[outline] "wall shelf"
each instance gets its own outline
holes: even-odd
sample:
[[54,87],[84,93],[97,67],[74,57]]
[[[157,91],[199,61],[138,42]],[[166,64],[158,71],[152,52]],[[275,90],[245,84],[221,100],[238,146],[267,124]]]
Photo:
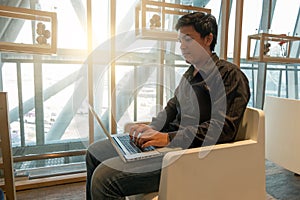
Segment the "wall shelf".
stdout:
[[[57,17],[56,13],[30,9],[14,7],[0,5],[0,19],[4,21],[8,25],[11,20],[23,20],[24,24],[25,22],[34,23],[36,27],[35,34],[31,33],[24,39],[18,43],[14,41],[5,41],[6,37],[4,37],[4,41],[0,41],[0,51],[11,52],[23,53],[42,54],[55,54],[57,47]],[[33,42],[32,35],[36,36]]]
[[[288,36],[281,34],[275,34],[262,33],[258,34],[250,35],[249,34],[247,44],[247,52],[246,59],[250,61],[264,62],[281,63],[300,63],[300,58],[296,57],[291,51],[292,45],[299,45],[300,37]],[[259,51],[254,53],[254,49],[255,44],[258,44]]]

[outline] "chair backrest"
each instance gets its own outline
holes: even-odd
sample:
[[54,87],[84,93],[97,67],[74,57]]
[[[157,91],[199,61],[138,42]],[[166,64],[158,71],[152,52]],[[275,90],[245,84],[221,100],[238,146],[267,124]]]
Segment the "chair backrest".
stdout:
[[247,107],[245,111],[236,136],[235,141],[239,141],[249,139],[251,139],[256,141],[260,138],[258,138],[259,128],[258,124],[260,119],[260,115],[264,115],[262,111],[258,109],[249,107]]

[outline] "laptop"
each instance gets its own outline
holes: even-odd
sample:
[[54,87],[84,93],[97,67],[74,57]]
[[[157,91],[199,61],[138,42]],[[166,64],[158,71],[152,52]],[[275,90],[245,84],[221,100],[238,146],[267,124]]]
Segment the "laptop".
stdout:
[[146,159],[159,156],[163,156],[166,150],[161,151],[162,148],[156,148],[152,146],[148,148],[142,149],[135,144],[130,138],[129,134],[127,133],[123,133],[112,135],[111,135],[105,127],[100,118],[95,111],[93,107],[89,105],[89,108],[91,112],[95,118],[97,122],[101,127],[103,131],[111,143],[112,145],[116,150],[121,159],[125,162],[135,161],[137,160]]

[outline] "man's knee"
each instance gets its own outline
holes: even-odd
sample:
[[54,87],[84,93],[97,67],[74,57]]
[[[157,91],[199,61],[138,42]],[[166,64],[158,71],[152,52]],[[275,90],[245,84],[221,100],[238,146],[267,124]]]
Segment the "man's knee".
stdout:
[[96,169],[93,174],[91,184],[91,190],[92,196],[97,197],[110,197],[121,196],[120,188],[118,187],[117,180],[116,182],[117,178],[118,171],[103,164],[100,164]]

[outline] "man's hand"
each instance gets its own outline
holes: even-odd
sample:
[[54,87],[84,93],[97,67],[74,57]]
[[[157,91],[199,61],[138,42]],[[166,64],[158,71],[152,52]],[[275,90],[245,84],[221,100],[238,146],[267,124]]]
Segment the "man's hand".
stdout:
[[131,138],[136,144],[142,148],[145,148],[150,146],[163,147],[168,145],[169,143],[169,138],[167,133],[163,133],[155,130],[150,127],[150,126],[143,124],[140,124],[132,126],[129,133]]
[[134,125],[130,127],[130,131],[129,134],[131,139],[135,139],[138,135],[140,133],[142,133],[149,129],[153,129],[151,127],[145,124],[138,124]]

